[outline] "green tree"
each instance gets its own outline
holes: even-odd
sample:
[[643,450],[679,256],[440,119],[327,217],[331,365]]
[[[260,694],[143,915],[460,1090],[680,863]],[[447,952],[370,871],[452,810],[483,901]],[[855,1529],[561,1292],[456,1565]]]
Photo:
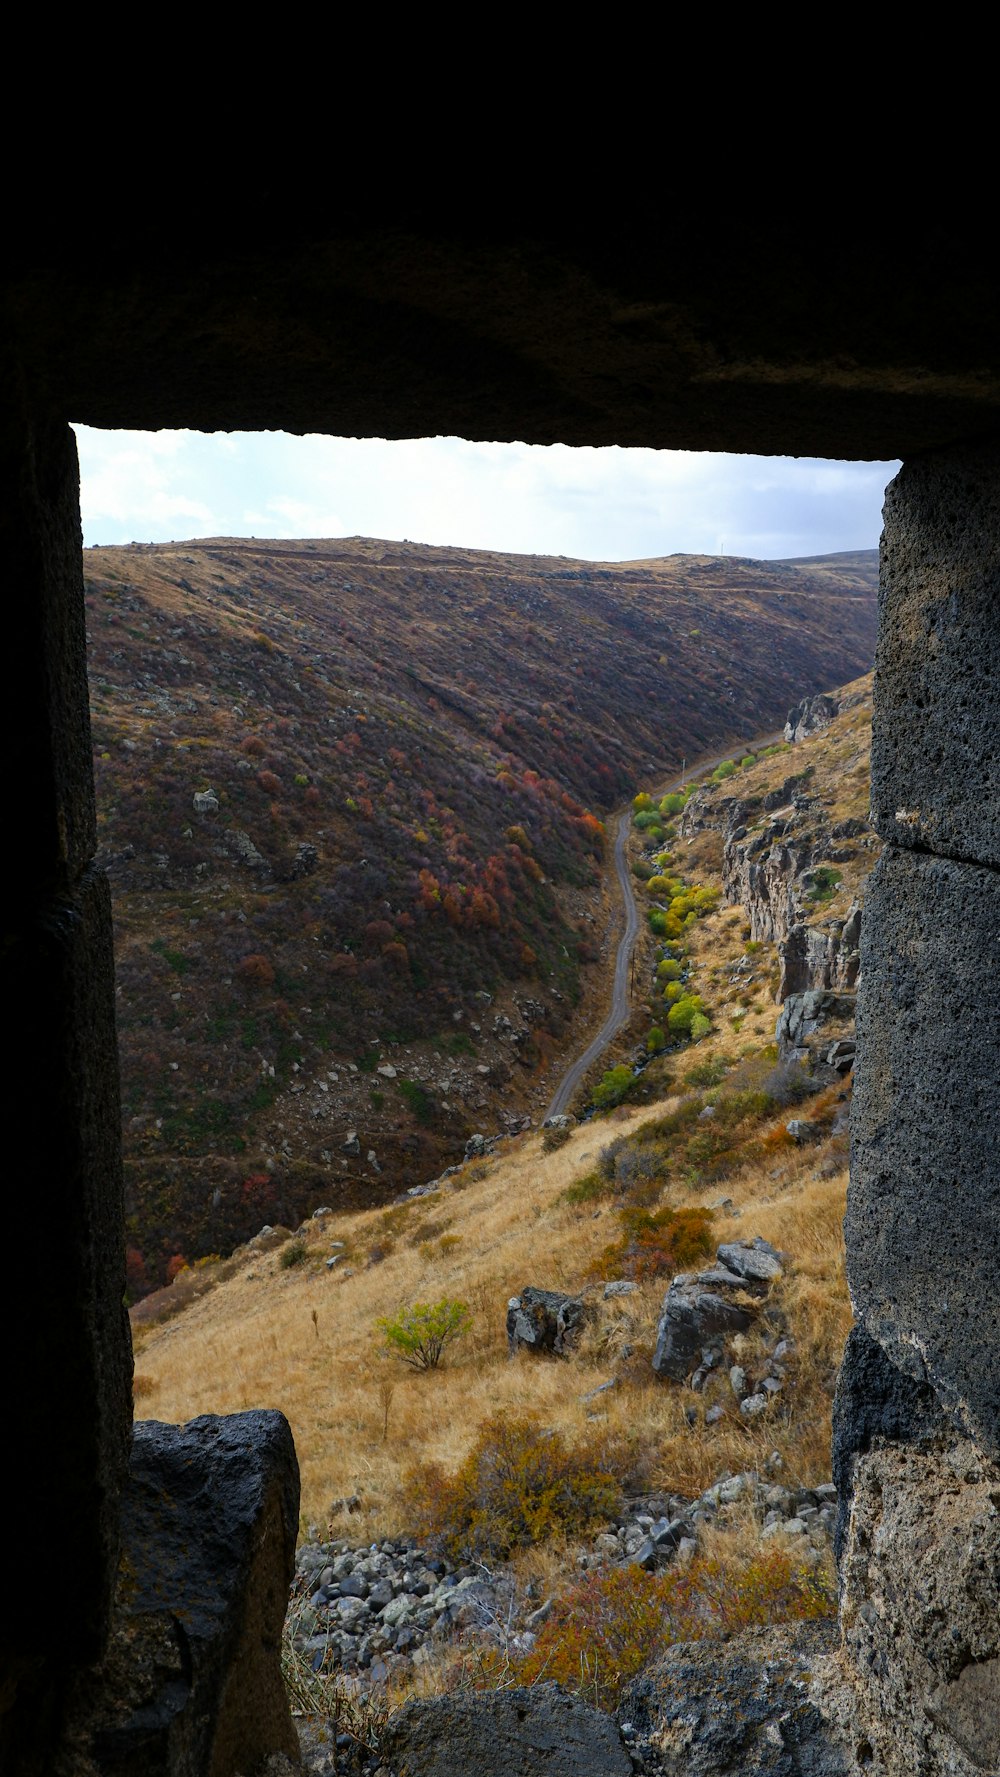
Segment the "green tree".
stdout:
[[434,1304],[416,1303],[402,1310],[394,1318],[382,1317],[375,1323],[383,1334],[387,1347],[409,1365],[417,1370],[430,1370],[439,1365],[445,1347],[467,1331],[471,1320],[469,1307],[460,1301],[444,1298]]
[[675,1038],[690,1036],[693,1018],[704,1012],[702,1000],[699,995],[688,995],[680,998],[672,1005],[667,1017],[667,1025],[671,1036]]
[[633,1084],[632,1070],[627,1065],[621,1065],[606,1071],[593,1093],[593,1103],[598,1110],[609,1110],[622,1102]]

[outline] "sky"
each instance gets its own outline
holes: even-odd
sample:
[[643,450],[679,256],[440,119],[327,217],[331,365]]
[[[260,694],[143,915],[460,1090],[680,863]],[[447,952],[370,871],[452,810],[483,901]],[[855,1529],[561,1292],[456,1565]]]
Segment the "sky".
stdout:
[[456,438],[392,441],[278,433],[108,432],[76,427],[80,460],[84,544],[177,541],[215,535],[273,538],[362,536],[600,561],[632,560],[684,552],[776,559],[877,546],[884,489],[899,465],[631,449],[472,443]]

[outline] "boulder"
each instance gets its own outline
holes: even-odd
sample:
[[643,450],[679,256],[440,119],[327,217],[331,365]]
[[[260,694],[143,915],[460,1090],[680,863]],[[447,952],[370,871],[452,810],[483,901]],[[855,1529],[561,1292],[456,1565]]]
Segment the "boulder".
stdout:
[[392,1720],[381,1743],[381,1760],[398,1777],[495,1777],[538,1777],[541,1770],[548,1777],[632,1777],[632,1764],[617,1727],[610,1718],[551,1683],[491,1692],[411,1700]]
[[218,798],[212,790],[201,792],[195,792],[193,796],[193,806],[196,813],[205,814],[218,812],[220,804]]
[[744,1308],[703,1287],[698,1277],[674,1279],[665,1296],[652,1363],[656,1375],[682,1381],[697,1367],[702,1355],[702,1347],[749,1328],[752,1315]]
[[258,1769],[271,1754],[299,1755],[280,1666],[281,1634],[294,1567],[300,1480],[291,1432],[282,1413],[255,1411],[224,1417],[201,1417],[179,1427],[148,1420],[135,1425],[129,1478],[123,1499],[121,1556],[112,1641],[103,1667],[91,1688],[92,1708],[82,1736],[96,1768],[108,1777],[168,1777],[201,1770],[217,1777]]
[[717,1255],[719,1262],[743,1279],[745,1284],[769,1284],[783,1275],[781,1256],[771,1244],[757,1236],[751,1241],[742,1241],[723,1244],[718,1248]]
[[708,1640],[671,1647],[651,1673],[631,1682],[617,1711],[624,1738],[664,1777],[806,1777],[845,1777],[856,1768],[848,1750],[852,1737],[852,1698],[837,1662],[835,1623],[821,1622],[746,1631],[726,1642]]
[[582,1298],[528,1286],[508,1302],[506,1326],[509,1351],[513,1357],[521,1347],[537,1352],[546,1351],[562,1356],[577,1342],[588,1311]]

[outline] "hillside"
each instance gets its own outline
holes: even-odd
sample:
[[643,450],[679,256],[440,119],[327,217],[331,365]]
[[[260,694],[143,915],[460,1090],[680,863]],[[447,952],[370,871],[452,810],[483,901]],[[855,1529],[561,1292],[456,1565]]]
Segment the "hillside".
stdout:
[[[780,946],[801,924],[827,942],[847,925],[878,851],[866,822],[870,679],[845,687],[825,728],[696,786],[681,814],[634,828],[633,865],[650,914],[664,899],[642,870],[667,845],[704,902],[677,940],[650,929],[648,1018],[660,1015],[668,986],[655,963],[679,958],[685,991],[703,1004],[709,1030],[694,1043],[679,1037],[634,1075],[637,1098],[575,1127],[517,1134],[440,1181],[428,1195],[373,1210],[327,1214],[254,1241],[222,1265],[182,1273],[170,1290],[134,1309],[139,1411],[169,1418],[267,1404],[291,1419],[303,1470],[303,1550],[289,1630],[289,1663],[301,1706],[330,1709],[342,1674],[368,1674],[397,1694],[496,1681],[547,1673],[613,1707],[621,1682],[667,1642],[832,1611],[830,1413],[838,1361],[851,1319],[842,1243],[851,1065],[774,1044],[783,969]],[[501,1506],[483,1491],[488,1472],[528,1493],[539,1449],[556,1449],[595,1503],[567,1522],[541,1512],[510,1549]],[[417,1374],[386,1346],[379,1319],[443,1299],[467,1304],[472,1320],[437,1369]],[[582,1331],[557,1355],[511,1345],[511,1297],[526,1303],[526,1285],[564,1293],[583,1304]],[[705,1322],[684,1365],[662,1362],[671,1300],[683,1298],[689,1276],[727,1301],[728,1321]],[[760,911],[735,864],[764,835],[753,856],[793,861],[780,883],[793,917],[783,933],[756,936]],[[758,1252],[764,1281],[742,1290],[727,1268]],[[477,1516],[462,1530],[463,1488],[478,1460]]]
[[543,1099],[546,1079],[603,993],[609,924],[603,898],[601,817],[646,777],[774,724],[797,698],[868,666],[876,621],[871,562],[815,567],[694,557],[612,566],[353,540],[296,544],[219,541],[87,551],[85,561],[101,846],[114,891],[132,1291],[162,1280],[168,1261],[228,1250],[267,1220],[294,1219],[317,1200],[359,1205],[429,1177],[459,1155],[470,1130],[510,1127]]

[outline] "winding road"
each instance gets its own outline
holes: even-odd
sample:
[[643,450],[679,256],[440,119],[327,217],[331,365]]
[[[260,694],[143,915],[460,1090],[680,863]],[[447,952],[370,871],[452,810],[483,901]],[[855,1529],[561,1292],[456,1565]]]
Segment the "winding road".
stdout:
[[[629,972],[640,923],[626,851],[631,822],[632,806],[627,806],[617,817],[613,850],[613,863],[625,912],[625,924],[616,955],[611,1008],[601,1027],[586,1048],[571,1064],[560,1080],[545,1113],[545,1119],[564,1114],[584,1076],[630,1018],[632,1009],[629,988]],[[732,750],[698,762],[683,774],[659,786],[653,794],[658,797],[681,788],[693,777],[699,777],[733,755]],[[780,731],[749,743],[749,750],[756,752],[784,738]]]

